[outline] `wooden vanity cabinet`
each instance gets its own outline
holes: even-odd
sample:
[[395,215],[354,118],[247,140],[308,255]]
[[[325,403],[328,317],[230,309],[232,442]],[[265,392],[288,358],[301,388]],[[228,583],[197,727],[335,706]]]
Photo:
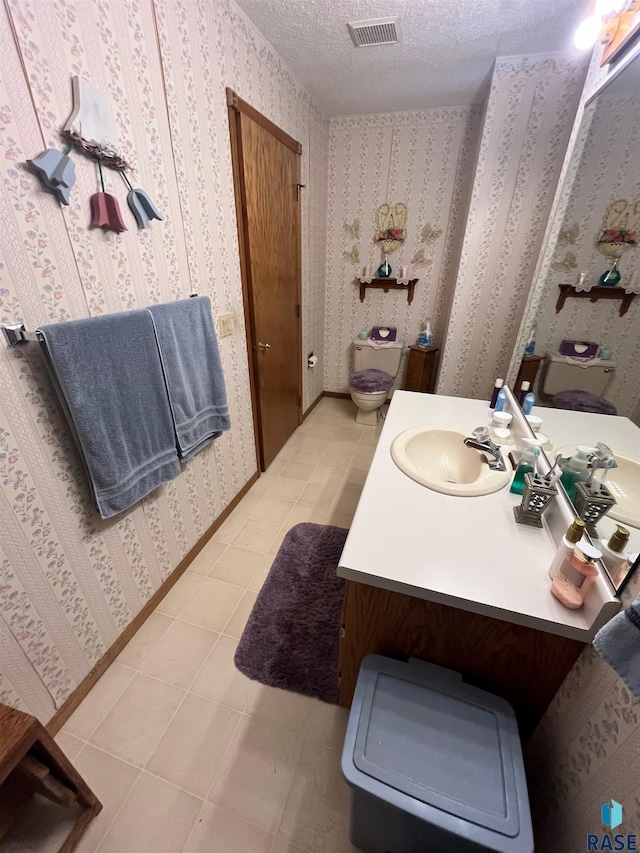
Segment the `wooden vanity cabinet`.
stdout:
[[361,662],[367,654],[377,654],[405,660],[412,656],[461,672],[467,682],[503,697],[514,706],[523,740],[531,734],[585,646],[581,642],[437,603],[353,581],[347,581],[343,607],[339,662],[340,704],[347,708],[351,706]]

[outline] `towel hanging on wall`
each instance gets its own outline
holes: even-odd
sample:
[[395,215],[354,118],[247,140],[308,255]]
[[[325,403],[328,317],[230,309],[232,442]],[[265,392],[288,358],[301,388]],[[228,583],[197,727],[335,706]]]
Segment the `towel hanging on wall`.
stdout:
[[108,518],[126,509],[147,495],[159,485],[177,476],[180,472],[172,420],[151,314],[145,309],[44,326],[38,330],[43,338],[41,343],[53,380],[85,465],[96,505],[103,518]]
[[150,306],[148,310],[152,316],[174,422],[179,455],[183,461],[188,460],[224,431],[231,428],[224,379],[212,317],[210,299],[206,297],[192,297],[172,303]]

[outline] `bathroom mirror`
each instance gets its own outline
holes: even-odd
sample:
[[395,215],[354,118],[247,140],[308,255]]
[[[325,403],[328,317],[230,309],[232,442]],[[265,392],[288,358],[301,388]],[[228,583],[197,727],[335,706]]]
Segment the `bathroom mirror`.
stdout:
[[[637,489],[640,484],[640,447],[636,432],[626,418],[640,426],[640,246],[602,246],[603,232],[621,231],[606,237],[633,241],[634,216],[640,208],[640,124],[637,119],[640,102],[640,57],[636,57],[615,79],[604,85],[586,106],[574,133],[532,287],[509,373],[512,383],[521,367],[526,345],[535,329],[535,355],[541,358],[534,385],[536,405],[545,407],[542,430],[551,440],[547,455],[552,463],[558,452],[570,456],[577,444],[591,445],[600,440],[632,464],[626,472]],[[631,532],[627,553],[640,550],[640,499],[618,491],[619,499],[637,501],[636,513],[616,521],[609,512],[596,526],[597,538],[606,542],[619,522]],[[569,408],[582,406],[588,398],[568,393],[580,388],[593,395],[591,412],[617,411],[618,417],[564,411],[552,403],[554,395],[567,391],[561,404]],[[601,276],[612,268],[616,256],[620,279],[617,286],[600,285]],[[574,349],[562,341],[586,342]],[[619,591],[627,581],[624,577],[614,584]],[[580,359],[595,353],[600,356],[590,362]],[[624,222],[615,220],[617,210],[622,211]]]

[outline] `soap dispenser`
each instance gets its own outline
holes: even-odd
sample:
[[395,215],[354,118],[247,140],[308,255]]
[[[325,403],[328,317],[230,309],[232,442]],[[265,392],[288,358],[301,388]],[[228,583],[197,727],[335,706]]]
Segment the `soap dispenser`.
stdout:
[[627,568],[628,564],[628,560],[624,550],[629,540],[630,535],[630,531],[621,525],[617,525],[617,529],[611,536],[609,540],[606,544],[602,542],[600,546],[603,553],[603,561],[614,583],[617,584],[622,579],[621,576]]
[[536,448],[540,454],[541,441],[537,439],[523,438],[524,448],[510,488],[510,492],[521,496],[524,492],[524,478],[526,473],[531,473],[535,470]]
[[571,555],[576,544],[581,541],[585,531],[585,522],[581,519],[576,517],[563,537],[548,571],[550,578],[554,579],[561,563],[564,558]]
[[420,332],[418,340],[418,346],[422,348],[427,348],[431,346],[432,340],[432,332],[430,319],[427,319],[424,329]]
[[598,569],[594,562],[602,557],[601,552],[589,543],[585,541],[575,546],[572,554],[564,557],[551,586],[551,593],[568,609],[580,609],[597,583]]
[[560,481],[564,487],[570,500],[574,500],[576,483],[587,481],[588,477],[589,457],[596,453],[596,449],[588,446],[578,446],[574,455],[566,460],[563,459],[560,464],[563,472],[561,476]]

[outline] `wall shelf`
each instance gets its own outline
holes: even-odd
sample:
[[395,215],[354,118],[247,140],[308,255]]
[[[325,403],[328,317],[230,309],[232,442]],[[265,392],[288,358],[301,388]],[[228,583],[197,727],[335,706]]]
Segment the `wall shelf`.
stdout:
[[556,305],[555,312],[559,313],[563,308],[567,298],[578,298],[589,299],[592,303],[602,299],[616,299],[621,301],[619,312],[621,317],[626,314],[632,302],[636,295],[635,293],[626,293],[623,287],[615,286],[594,286],[588,291],[577,291],[575,286],[566,284],[559,285],[560,293]]
[[385,293],[391,290],[403,290],[407,292],[408,303],[411,304],[413,300],[415,286],[419,279],[412,279],[406,284],[401,284],[394,278],[389,278],[375,278],[370,282],[358,280],[360,291],[360,302],[364,301],[367,289],[382,289]]

